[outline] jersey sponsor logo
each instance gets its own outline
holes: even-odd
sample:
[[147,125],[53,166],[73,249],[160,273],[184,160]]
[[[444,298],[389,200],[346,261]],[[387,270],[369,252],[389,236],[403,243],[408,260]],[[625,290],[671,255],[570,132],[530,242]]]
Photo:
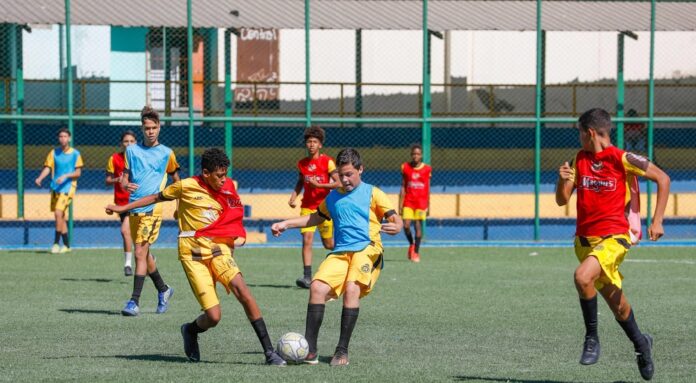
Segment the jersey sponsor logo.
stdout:
[[604,166],[602,161],[595,161],[597,162],[592,162],[591,167],[593,171],[598,172],[602,170]]
[[609,192],[611,191],[615,191],[617,183],[615,178],[609,178],[605,179],[589,176],[582,176],[580,186],[580,188],[585,189],[592,190],[596,192],[600,192],[605,191]]
[[425,188],[425,184],[423,182],[417,181],[409,181],[407,185],[409,189],[423,189]]
[[310,163],[307,168],[310,172],[316,171],[317,168],[315,164],[311,163]]
[[414,173],[412,176],[413,179],[418,179],[420,178],[420,174],[418,173]]

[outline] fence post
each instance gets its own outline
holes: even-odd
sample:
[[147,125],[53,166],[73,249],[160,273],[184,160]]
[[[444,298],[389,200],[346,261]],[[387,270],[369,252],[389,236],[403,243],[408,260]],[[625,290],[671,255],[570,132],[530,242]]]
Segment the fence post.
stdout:
[[[648,158],[651,162],[654,157],[654,93],[655,89],[654,74],[655,37],[656,17],[656,0],[651,0],[651,9],[650,22],[651,26],[650,33],[649,79],[648,110]],[[652,191],[652,182],[648,182],[646,190],[647,194],[647,200],[646,221],[647,227],[651,227],[652,219],[651,213],[652,209],[651,197]]]
[[542,80],[543,82],[543,35],[541,21],[541,15],[542,7],[541,0],[537,0],[536,5],[536,40],[537,44],[536,55],[536,82],[535,131],[534,166],[535,167],[534,180],[534,241],[540,240],[539,198],[541,177],[541,117],[543,97]]
[[[68,127],[70,134],[73,139],[73,147],[74,145],[74,118],[73,81],[71,49],[71,5],[70,0],[65,0],[65,28],[66,50],[66,63],[67,71],[66,75],[67,87],[67,103],[68,123]],[[69,208],[68,231],[69,242],[72,246],[73,238],[74,216],[73,208],[73,204],[70,204]]]
[[[224,42],[225,46],[224,50],[225,58],[225,84],[224,82],[225,90],[225,117],[232,117],[233,113],[233,106],[231,86],[231,54],[230,50],[231,40],[231,29],[226,29],[224,33]],[[233,164],[232,160],[233,156],[232,140],[233,138],[232,123],[230,120],[226,120],[224,124],[225,134],[225,151],[230,161],[230,165],[228,168],[228,176],[232,178],[233,170]]]
[[[624,103],[625,96],[624,83],[624,34],[619,31],[617,39],[617,97],[616,116],[623,119],[625,106]],[[619,120],[616,124],[617,128],[617,134],[616,138],[617,142],[617,147],[624,150],[624,124],[623,120]]]
[[188,145],[189,151],[188,155],[189,175],[192,176],[195,174],[194,151],[195,150],[194,141],[194,96],[193,73],[193,62],[192,58],[193,54],[193,37],[192,14],[192,0],[187,0],[187,63],[188,103],[188,121],[189,125],[188,130]]
[[[22,49],[22,39],[20,25],[12,24],[10,29],[11,57],[11,69],[16,79],[15,101],[16,103],[16,114],[23,115],[24,111],[24,87]],[[17,138],[17,216],[18,220],[24,217],[24,156],[23,129],[24,121],[21,119],[16,120]],[[12,91],[12,81],[10,79],[6,81],[5,93],[9,96]],[[12,106],[10,101],[7,105],[9,114],[11,114]]]
[[308,127],[311,125],[311,118],[312,114],[311,105],[311,87],[310,64],[310,0],[305,0],[304,5],[304,19],[305,41],[305,126]]

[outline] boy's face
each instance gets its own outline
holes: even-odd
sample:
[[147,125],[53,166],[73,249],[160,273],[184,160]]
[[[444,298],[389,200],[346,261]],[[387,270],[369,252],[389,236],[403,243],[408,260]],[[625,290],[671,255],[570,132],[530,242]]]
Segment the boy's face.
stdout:
[[227,167],[223,168],[219,168],[212,172],[211,172],[203,168],[203,178],[207,185],[211,187],[213,190],[218,191],[222,188],[226,180],[227,176]]
[[411,151],[411,157],[413,162],[417,164],[419,164],[422,160],[423,156],[422,151],[420,148],[413,148]]
[[135,137],[129,134],[128,134],[124,136],[121,142],[122,147],[125,148],[130,145],[135,144],[136,140]]
[[344,190],[349,192],[356,188],[361,182],[361,174],[363,170],[361,166],[358,170],[351,164],[341,165],[338,169],[338,173],[340,181]]
[[66,132],[62,132],[58,134],[58,140],[59,144],[61,147],[65,147],[69,146],[71,136]]
[[305,142],[306,146],[308,152],[312,155],[316,154],[322,147],[323,146],[321,142],[318,138],[313,137],[309,137]]
[[142,129],[144,137],[145,144],[152,145],[158,141],[158,137],[160,130],[160,125],[154,121],[150,120],[145,120],[142,124]]

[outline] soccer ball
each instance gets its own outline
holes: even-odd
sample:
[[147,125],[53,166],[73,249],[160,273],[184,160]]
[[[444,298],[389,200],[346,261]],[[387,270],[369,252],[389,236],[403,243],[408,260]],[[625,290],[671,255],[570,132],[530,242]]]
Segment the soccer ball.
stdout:
[[290,363],[299,363],[304,360],[309,352],[309,346],[307,341],[303,335],[293,332],[285,333],[278,341],[277,346],[277,351],[283,359]]

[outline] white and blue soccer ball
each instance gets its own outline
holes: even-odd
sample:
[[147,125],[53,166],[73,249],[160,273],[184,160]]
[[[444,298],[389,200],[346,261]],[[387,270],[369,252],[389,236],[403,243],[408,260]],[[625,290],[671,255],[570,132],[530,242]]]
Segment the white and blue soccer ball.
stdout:
[[303,335],[295,332],[290,332],[285,334],[278,340],[277,347],[277,351],[280,356],[289,363],[299,363],[304,361],[309,352],[309,346],[307,341]]

